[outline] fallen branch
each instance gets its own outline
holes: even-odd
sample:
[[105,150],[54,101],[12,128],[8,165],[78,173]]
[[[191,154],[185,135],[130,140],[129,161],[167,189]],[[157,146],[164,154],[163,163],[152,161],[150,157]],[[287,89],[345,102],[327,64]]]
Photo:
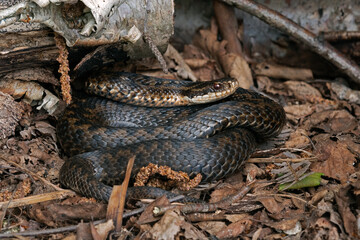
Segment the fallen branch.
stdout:
[[332,42],[348,41],[359,40],[360,38],[360,31],[336,31],[332,32],[325,32],[321,33],[323,38],[327,41]]
[[268,24],[275,27],[298,40],[304,43],[313,51],[320,55],[333,64],[350,77],[350,79],[359,84],[360,84],[360,68],[353,62],[347,58],[328,43],[323,41],[314,34],[308,30],[300,26],[294,22],[282,15],[277,12],[270,9],[262,5],[250,0],[223,0],[223,1],[259,18]]
[[233,203],[241,199],[251,190],[253,185],[254,185],[255,181],[253,181],[241,188],[237,193],[217,202],[213,203],[199,203],[182,205],[178,206],[176,205],[172,205],[161,207],[155,207],[153,211],[154,215],[155,216],[159,216],[164,214],[167,210],[178,209],[183,213],[188,213],[199,212],[203,213],[216,211],[216,210],[230,206]]
[[74,196],[77,194],[76,193],[70,190],[62,190],[60,191],[52,192],[43,194],[35,195],[27,197],[17,199],[3,202],[0,202],[0,209],[1,209],[6,206],[9,208],[21,207],[29,205],[52,200],[57,200],[65,198],[70,196]]
[[272,155],[272,156],[286,151],[293,152],[299,152],[305,154],[307,155],[305,156],[313,157],[313,154],[310,152],[300,148],[289,148],[283,147],[285,148],[277,148],[267,149],[263,150],[255,151],[252,155],[253,158],[266,155]]
[[309,162],[317,161],[318,159],[314,157],[309,157],[311,158],[289,158],[283,159],[265,158],[251,158],[247,160],[247,163],[277,163],[290,162],[294,163],[306,161],[311,161]]

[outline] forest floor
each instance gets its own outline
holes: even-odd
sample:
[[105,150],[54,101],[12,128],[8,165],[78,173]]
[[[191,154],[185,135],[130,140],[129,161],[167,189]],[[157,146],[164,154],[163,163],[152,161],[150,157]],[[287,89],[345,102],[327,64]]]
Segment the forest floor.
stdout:
[[[164,215],[154,218],[150,207],[143,212],[124,219],[122,237],[172,239],[190,238],[197,239],[211,238],[272,239],[342,239],[359,238],[359,205],[360,183],[359,179],[360,143],[360,92],[349,88],[345,80],[327,80],[313,78],[310,69],[299,69],[270,64],[250,64],[256,88],[283,105],[287,116],[287,123],[280,136],[261,145],[248,161],[240,172],[219,182],[203,185],[191,190],[192,194],[212,203],[243,190],[248,178],[256,179],[249,192],[242,198],[213,212],[185,214],[176,209],[166,211]],[[0,100],[8,104],[8,117],[0,118],[0,129],[12,128],[0,142],[0,238],[16,233],[29,232],[28,238],[75,239],[76,235],[85,238],[91,234],[96,239],[106,236],[112,227],[109,223],[100,225],[96,222],[97,234],[93,225],[80,224],[80,220],[92,222],[106,217],[106,204],[78,196],[72,192],[61,188],[58,179],[59,170],[66,158],[56,138],[56,118],[23,102],[14,101],[9,95],[0,92]],[[217,79],[226,75],[219,65],[219,55],[226,49],[213,30],[203,30],[199,40],[186,46],[178,52],[165,53],[165,58],[171,73],[165,74],[155,58],[118,64],[118,69],[128,71],[136,69],[136,73],[174,79],[195,79],[202,81]],[[244,75],[236,58],[230,58],[226,64],[237,70],[239,75]],[[144,206],[145,202],[126,207],[125,212]],[[160,199],[157,204],[166,204],[166,200]],[[210,52],[207,46],[215,46]]]

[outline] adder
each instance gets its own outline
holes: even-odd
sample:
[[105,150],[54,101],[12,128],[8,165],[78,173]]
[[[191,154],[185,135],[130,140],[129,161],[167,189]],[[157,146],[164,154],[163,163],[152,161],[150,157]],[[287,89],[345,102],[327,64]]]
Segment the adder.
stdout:
[[[192,82],[162,79],[129,73],[114,72],[88,77],[86,87],[88,93],[96,96],[80,100],[69,106],[59,121],[57,127],[58,138],[64,150],[70,157],[61,168],[59,177],[62,184],[84,195],[108,202],[113,184],[119,184],[124,176],[128,159],[135,155],[134,174],[142,167],[151,163],[168,166],[177,171],[184,171],[192,177],[201,172],[203,182],[218,180],[239,170],[245,161],[255,149],[257,141],[275,136],[280,133],[286,121],[284,110],[278,103],[258,93],[240,88],[236,80],[229,78],[206,82]],[[138,198],[165,194],[171,197],[171,193],[157,188],[145,187],[130,187],[127,194]]]

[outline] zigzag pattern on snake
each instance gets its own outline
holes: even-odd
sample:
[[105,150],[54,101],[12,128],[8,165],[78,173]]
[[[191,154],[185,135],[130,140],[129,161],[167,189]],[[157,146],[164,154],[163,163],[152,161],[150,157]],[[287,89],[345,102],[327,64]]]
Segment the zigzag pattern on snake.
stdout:
[[[99,97],[92,97],[81,100],[69,106],[57,125],[58,138],[65,152],[71,156],[62,167],[59,178],[62,184],[86,196],[108,201],[112,189],[111,185],[119,184],[124,176],[127,163],[130,157],[136,156],[133,170],[134,174],[142,167],[151,163],[168,166],[177,171],[183,171],[193,177],[199,172],[203,177],[202,181],[207,182],[220,179],[237,171],[256,148],[256,138],[264,139],[278,135],[285,123],[285,112],[279,104],[259,93],[239,88],[233,79],[226,79],[202,83],[190,83],[161,79],[126,73],[105,73],[88,80],[88,91],[94,94],[133,104],[147,105],[146,104],[161,106],[155,107],[135,106]],[[144,194],[160,195],[165,192],[156,188],[142,187],[128,188],[128,194],[137,197],[145,197]],[[143,94],[142,85],[152,91]],[[178,105],[197,104],[192,101],[204,103],[190,106],[175,106]],[[217,101],[213,103],[205,103],[207,98],[212,98],[208,101]],[[171,99],[170,104],[159,102]]]

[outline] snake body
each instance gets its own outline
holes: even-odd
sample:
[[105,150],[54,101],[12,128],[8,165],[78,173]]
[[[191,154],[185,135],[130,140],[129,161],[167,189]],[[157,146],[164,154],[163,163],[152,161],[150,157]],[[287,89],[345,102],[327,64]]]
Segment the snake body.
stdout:
[[[201,173],[203,182],[217,180],[238,170],[256,147],[256,136],[264,139],[277,135],[285,123],[285,114],[283,108],[276,102],[258,93],[240,88],[232,78],[203,83],[184,83],[177,81],[160,79],[127,73],[111,73],[98,76],[98,80],[90,78],[87,85],[89,93],[102,96],[83,99],[69,106],[57,126],[58,138],[65,152],[71,156],[65,163],[60,171],[60,183],[86,196],[105,201],[108,200],[112,189],[111,185],[119,184],[124,176],[127,163],[130,157],[135,156],[134,173],[150,163],[169,166],[176,171],[183,171],[194,177],[197,173]],[[164,193],[158,188],[128,188],[128,194],[142,196],[146,191],[155,195]],[[207,101],[217,101],[213,103],[203,103]],[[129,105],[138,104],[143,106]]]

